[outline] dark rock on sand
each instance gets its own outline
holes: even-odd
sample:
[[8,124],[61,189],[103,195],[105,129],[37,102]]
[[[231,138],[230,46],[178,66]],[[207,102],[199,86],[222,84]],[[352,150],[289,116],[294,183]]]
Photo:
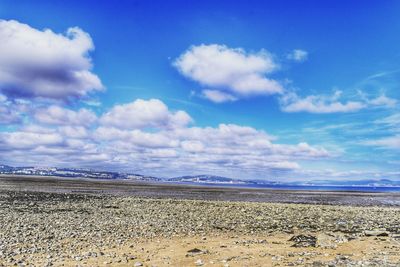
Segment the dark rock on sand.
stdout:
[[309,235],[295,235],[297,236],[293,236],[288,240],[293,242],[294,242],[293,248],[294,247],[311,247],[309,246],[315,247],[316,245],[317,239],[315,236]]

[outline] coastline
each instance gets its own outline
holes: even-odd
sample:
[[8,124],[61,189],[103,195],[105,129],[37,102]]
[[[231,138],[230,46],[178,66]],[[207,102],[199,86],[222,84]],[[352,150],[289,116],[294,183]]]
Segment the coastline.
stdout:
[[40,176],[0,175],[0,190],[27,191],[36,192],[59,193],[68,193],[123,196],[131,196],[148,198],[169,199],[205,200],[220,201],[234,201],[253,202],[276,203],[322,204],[326,205],[377,206],[381,206],[400,207],[400,193],[396,192],[376,192],[320,190],[295,190],[239,187],[214,185],[212,186],[200,184],[176,184],[172,183],[140,181],[124,180],[106,180],[82,178],[72,178],[45,176]]

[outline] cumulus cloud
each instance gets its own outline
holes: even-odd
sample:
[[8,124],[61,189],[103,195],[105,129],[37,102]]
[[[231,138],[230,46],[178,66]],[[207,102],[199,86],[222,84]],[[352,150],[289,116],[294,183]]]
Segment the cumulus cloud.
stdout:
[[366,102],[372,106],[378,106],[395,107],[398,102],[396,99],[390,98],[385,95],[381,95],[373,99],[369,100]]
[[2,146],[2,150],[12,150],[17,149],[15,150],[22,149],[20,150],[33,149],[42,146],[47,146],[60,145],[63,140],[61,136],[55,133],[50,132],[46,133],[31,132],[25,131],[19,132],[11,132],[1,133],[0,138],[0,143]]
[[395,99],[382,95],[370,99],[364,96],[360,99],[356,101],[340,101],[342,91],[337,90],[331,95],[310,95],[303,98],[292,92],[288,92],[279,98],[282,111],[287,112],[296,112],[323,113],[339,113],[356,112],[363,109],[370,108],[392,108],[396,106],[397,102]]
[[59,34],[55,33],[49,29],[39,30],[14,20],[0,20],[0,91],[9,97],[18,97],[31,98],[35,97],[65,100],[70,97],[74,98],[83,96],[93,91],[103,90],[103,86],[98,76],[91,72],[92,64],[88,53],[95,48],[89,34],[76,27],[69,28],[65,34]]
[[181,144],[183,150],[187,152],[198,153],[204,151],[205,145],[200,141],[186,140],[188,141],[182,141]]
[[0,126],[1,124],[8,125],[13,124],[17,124],[21,122],[21,114],[17,111],[7,106],[2,106],[0,102]]
[[282,110],[286,112],[303,112],[318,113],[322,113],[353,112],[358,111],[366,107],[365,103],[358,101],[350,101],[343,103],[339,101],[341,91],[336,91],[332,96],[316,95],[311,95],[304,98],[299,97],[296,93],[288,93],[280,98],[281,106]]
[[265,171],[272,170],[284,170],[289,171],[300,167],[296,160],[303,159],[316,159],[330,157],[329,152],[322,148],[314,147],[304,143],[293,145],[274,144],[271,140],[275,139],[264,132],[248,127],[231,124],[221,124],[217,127],[188,127],[164,130],[148,133],[138,130],[123,130],[115,128],[101,127],[96,130],[94,135],[97,140],[103,142],[103,146],[109,149],[108,153],[117,157],[125,162],[136,161],[147,167],[149,163],[154,168],[152,157],[154,149],[160,156],[156,160],[159,168],[164,168],[168,171],[174,170],[176,172],[184,171],[192,173],[213,169],[219,171],[226,169],[239,171],[252,170],[261,170]]
[[304,50],[298,49],[296,49],[287,55],[287,59],[292,60],[297,62],[301,62],[307,60],[308,56],[308,52]]
[[147,132],[140,130],[124,130],[112,127],[98,127],[94,133],[94,137],[96,140],[109,142],[114,144],[113,147],[121,152],[134,151],[137,149],[145,149],[166,148],[170,148],[179,146],[179,141],[161,132]]
[[53,105],[46,108],[39,109],[35,112],[34,117],[38,122],[45,124],[57,125],[80,126],[89,126],[96,122],[97,116],[91,111],[87,109],[82,109],[75,111],[57,106]]
[[156,127],[161,128],[171,128],[187,126],[193,119],[184,111],[171,112],[163,102],[157,99],[144,100],[139,99],[127,104],[117,105],[115,106],[101,117],[100,121],[102,125],[115,127],[123,129],[129,129],[152,128]]
[[0,161],[19,164],[46,165],[104,167],[108,168],[149,172],[163,175],[183,173],[187,174],[202,173],[226,174],[233,173],[248,173],[289,172],[301,168],[299,162],[305,160],[318,160],[332,155],[323,148],[310,145],[306,143],[292,144],[276,144],[276,137],[251,127],[232,124],[221,124],[216,127],[198,127],[189,125],[190,117],[183,111],[171,112],[164,103],[157,99],[147,100],[140,99],[128,104],[118,105],[101,116],[98,123],[94,114],[84,109],[75,111],[56,106],[38,110],[32,123],[40,123],[24,125],[14,131],[0,133]]
[[0,94],[0,125],[7,125],[18,124],[22,123],[24,114],[29,110],[28,105],[22,101],[11,101],[4,95]]
[[214,90],[209,90],[207,89],[202,91],[204,97],[216,103],[229,102],[236,101],[237,99],[238,98],[228,93],[226,93],[222,91]]
[[82,126],[72,126],[66,125],[68,126],[63,126],[59,127],[59,132],[64,136],[68,138],[80,139],[84,139],[89,137],[90,134],[87,128]]
[[3,124],[10,124],[19,123],[21,120],[19,112],[18,112],[11,108],[8,101],[7,102],[7,97],[1,94],[0,95],[0,125]]
[[266,76],[277,69],[278,65],[270,54],[263,50],[257,53],[248,53],[240,48],[233,49],[224,45],[212,44],[206,45],[192,46],[175,60],[173,64],[182,75],[195,81],[204,86],[211,87],[215,91],[207,91],[206,94],[211,95],[210,99],[227,99],[227,97],[221,97],[222,91],[226,94],[234,96],[231,97],[241,97],[255,95],[266,95],[282,93],[283,89],[282,85],[277,81]]

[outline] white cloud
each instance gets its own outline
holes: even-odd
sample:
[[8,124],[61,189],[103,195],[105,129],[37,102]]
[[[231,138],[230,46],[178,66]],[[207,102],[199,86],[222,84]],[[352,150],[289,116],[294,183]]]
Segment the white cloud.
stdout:
[[395,150],[400,149],[400,135],[394,135],[396,136],[392,136],[379,139],[375,140],[368,140],[364,142],[363,143],[363,144],[373,146],[382,147],[380,148],[397,149]]
[[295,61],[300,62],[307,60],[308,56],[308,52],[300,49],[296,49],[287,55],[287,59]]
[[12,102],[4,95],[0,94],[0,125],[4,125],[19,124],[23,121],[23,117],[24,113],[28,110],[27,104],[19,101]]
[[368,104],[372,105],[373,106],[378,106],[395,107],[398,102],[396,99],[390,98],[385,95],[381,95],[373,99],[369,100],[367,100]]
[[1,105],[1,102],[0,105],[0,126],[1,124],[8,125],[13,124],[17,124],[21,122],[21,116],[20,112],[16,111],[16,110],[9,107],[10,106]]
[[303,98],[299,97],[295,92],[288,92],[279,98],[282,111],[287,112],[298,112],[321,113],[337,113],[356,112],[363,109],[370,108],[392,108],[396,106],[397,100],[388,97],[384,95],[376,96],[378,97],[370,99],[360,92],[362,99],[355,101],[349,101],[341,102],[340,99],[343,92],[337,90],[331,95],[310,95]]
[[213,44],[211,45],[205,45],[193,46],[175,60],[174,65],[180,73],[204,86],[209,86],[221,92],[222,91],[234,97],[241,97],[255,95],[265,95],[283,93],[283,88],[280,83],[275,80],[266,77],[265,75],[275,71],[278,67],[270,54],[263,50],[257,53],[247,53],[241,48],[234,49],[223,45]]
[[[298,161],[309,160],[318,160],[332,156],[325,149],[304,143],[294,144],[278,144],[275,137],[254,128],[232,124],[221,124],[216,127],[196,127],[188,126],[190,117],[183,111],[171,112],[166,105],[159,100],[154,99],[146,101],[140,99],[128,104],[116,106],[102,116],[99,124],[91,115],[83,120],[85,112],[69,110],[54,106],[38,111],[36,121],[41,124],[29,124],[11,132],[0,132],[0,161],[19,164],[42,165],[75,166],[85,166],[140,171],[157,175],[208,173],[226,175],[256,173],[265,175],[270,172],[288,172],[302,168]],[[83,121],[92,122],[84,125]]]
[[381,119],[374,121],[375,123],[380,124],[385,124],[389,126],[391,126],[400,127],[400,113],[396,113],[389,116],[382,119]]
[[[192,173],[196,172],[200,173],[206,170],[214,169],[219,171],[228,170],[242,172],[246,170],[261,170],[265,171],[272,170],[284,170],[289,171],[300,167],[296,161],[302,159],[317,159],[329,157],[329,152],[322,148],[314,147],[304,143],[294,145],[272,144],[273,138],[264,132],[248,127],[231,124],[222,124],[217,127],[185,127],[173,129],[162,129],[156,132],[145,132],[141,130],[125,130],[109,127],[99,127],[94,134],[95,142],[100,142],[112,159],[117,157],[119,162],[135,162],[143,166],[151,166],[155,168],[157,162],[157,169],[163,169],[167,172],[177,172],[184,171]],[[154,151],[159,155],[156,160],[153,156]]]
[[60,145],[63,140],[59,134],[51,132],[47,133],[27,132],[24,131],[20,132],[13,132],[1,133],[0,138],[0,143],[3,149],[16,150],[21,149],[23,150],[36,148],[42,146],[47,146]]
[[87,109],[82,109],[75,111],[64,108],[54,105],[45,108],[39,109],[35,112],[34,116],[37,121],[41,123],[47,124],[58,125],[81,126],[89,126],[96,122],[97,118],[95,114],[91,111]]
[[107,126],[111,126],[123,129],[134,129],[158,127],[161,128],[168,128],[183,127],[189,124],[192,120],[190,116],[184,111],[171,112],[163,102],[157,99],[144,100],[139,99],[127,104],[113,106],[111,110],[103,115],[100,120],[101,124]]
[[179,146],[179,141],[176,139],[169,136],[162,132],[147,132],[135,129],[135,130],[120,129],[112,127],[100,127],[95,130],[94,135],[95,140],[104,141],[115,144],[114,148],[123,151],[129,151],[133,149],[135,150],[140,148],[144,149],[165,148],[175,147]]
[[86,127],[80,126],[62,126],[60,127],[59,128],[59,132],[64,136],[68,138],[83,139],[88,138],[89,136],[89,132]]
[[207,89],[202,91],[204,97],[216,103],[229,102],[238,100],[236,99],[238,98],[230,94],[217,90],[211,90]]
[[49,29],[39,30],[13,20],[0,20],[0,91],[10,97],[36,97],[56,99],[65,99],[71,97],[81,97],[93,91],[103,90],[103,86],[99,78],[91,72],[92,64],[88,53],[94,49],[93,43],[89,35],[80,29],[76,27],[68,29],[65,35],[55,33]]
[[358,101],[348,101],[344,103],[340,102],[339,99],[341,92],[337,90],[332,96],[316,95],[311,95],[304,98],[299,97],[296,93],[288,93],[280,98],[281,105],[281,109],[286,112],[301,112],[320,113],[324,113],[353,112],[358,111],[366,107],[365,103]]
[[205,147],[203,143],[199,141],[182,141],[181,144],[182,148],[184,151],[196,153],[201,152],[203,151]]

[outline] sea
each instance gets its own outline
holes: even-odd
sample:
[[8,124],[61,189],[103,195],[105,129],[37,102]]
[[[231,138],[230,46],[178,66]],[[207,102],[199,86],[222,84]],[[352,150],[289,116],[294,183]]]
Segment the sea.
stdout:
[[253,184],[217,183],[209,183],[187,182],[169,182],[169,183],[185,185],[203,186],[212,187],[218,187],[241,188],[250,188],[263,189],[286,190],[293,190],[316,191],[326,191],[349,192],[388,192],[400,192],[400,186],[355,186],[319,185],[296,185],[274,184]]

